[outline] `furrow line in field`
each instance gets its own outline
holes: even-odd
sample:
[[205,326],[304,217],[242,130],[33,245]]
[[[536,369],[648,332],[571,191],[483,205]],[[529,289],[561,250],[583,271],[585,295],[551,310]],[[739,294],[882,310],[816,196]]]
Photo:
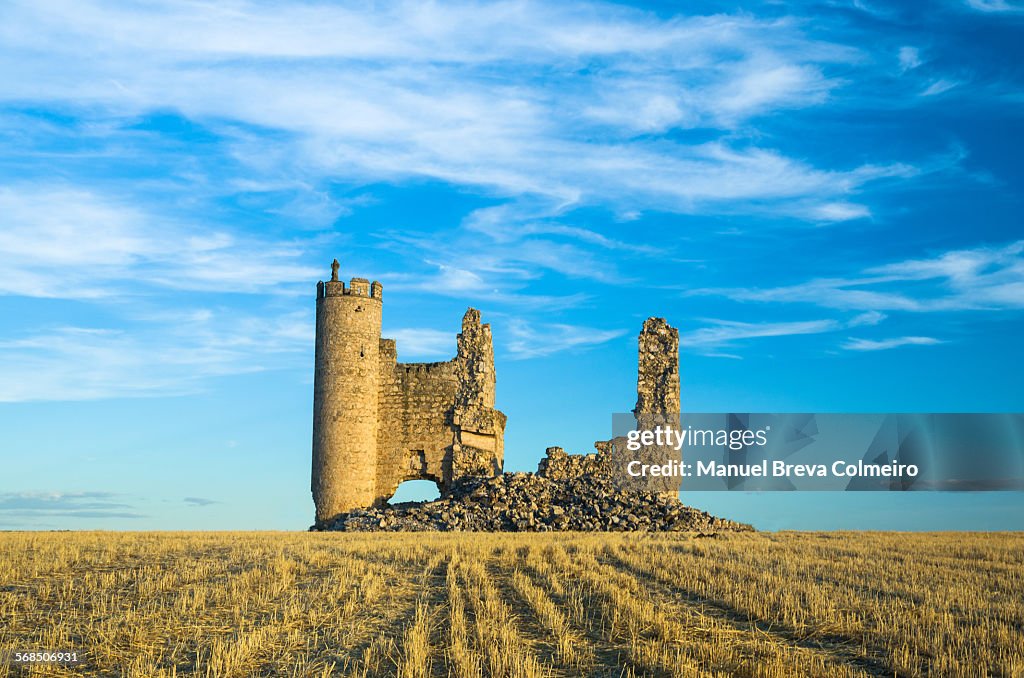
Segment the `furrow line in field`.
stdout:
[[[591,670],[582,672],[586,675],[600,675],[629,677],[671,675],[658,665],[647,665],[633,660],[625,639],[610,637],[609,630],[597,619],[602,605],[593,592],[568,573],[564,564],[557,571],[552,562],[557,546],[544,548],[541,558],[532,558],[522,563],[522,572],[534,586],[544,592],[566,617],[570,632],[582,640],[577,650],[583,668],[590,666]],[[560,557],[569,558],[563,549],[558,549]],[[617,672],[611,673],[608,667],[619,667]]]
[[[626,553],[647,567],[660,562],[659,569],[676,571],[690,594],[706,600],[723,600],[746,616],[754,616],[787,629],[802,640],[820,638],[825,644],[843,642],[837,635],[862,646],[862,654],[888,658],[895,668],[912,673],[929,670],[933,657],[949,654],[950,650],[967,645],[978,660],[985,647],[984,636],[1020,634],[1022,628],[1018,594],[1022,584],[1017,578],[997,581],[1003,592],[1002,601],[988,595],[986,606],[978,607],[977,595],[991,588],[979,585],[971,576],[951,578],[948,573],[964,571],[967,564],[928,576],[909,566],[903,570],[845,562],[819,550],[800,549],[790,560],[780,561],[760,555],[761,567],[751,565],[751,554],[720,551],[721,543],[709,550],[692,544],[652,549],[623,548]],[[898,621],[913,617],[918,619],[910,633]],[[999,657],[989,658],[996,666]]]
[[419,578],[418,593],[412,618],[406,624],[401,635],[396,674],[398,678],[428,678],[448,675],[445,659],[444,645],[438,617],[442,617],[448,571],[450,567],[450,557],[437,553],[425,566]]
[[493,557],[493,552],[477,551],[475,559],[468,555],[460,564],[460,573],[470,605],[474,645],[480,657],[484,675],[496,678],[538,678],[555,674],[554,668],[539,658],[535,641],[521,633],[520,620],[507,603],[493,580],[485,564],[487,559]]
[[[703,617],[723,623],[752,639],[761,639],[780,653],[781,659],[793,668],[807,668],[812,663],[819,664],[823,672],[818,675],[835,675],[835,671],[847,672],[852,675],[892,676],[899,671],[887,662],[879,660],[877,652],[868,653],[863,650],[865,638],[848,636],[833,630],[817,629],[811,637],[775,620],[762,619],[721,599],[710,598],[684,585],[673,574],[672,563],[644,554],[608,548],[603,552],[600,562],[611,570],[624,573],[636,582],[638,586],[657,592],[660,598],[674,603],[681,611],[692,610]],[[875,647],[877,651],[886,654],[886,647]]]
[[555,675],[573,677],[593,671],[593,649],[584,635],[574,628],[557,602],[550,597],[549,592],[540,587],[524,572],[525,562],[530,559],[533,552],[532,546],[524,546],[492,562],[488,570],[502,597],[517,614],[523,634],[529,635],[543,660],[552,667]]
[[693,656],[683,642],[677,626],[670,620],[659,618],[655,615],[653,602],[615,585],[605,576],[598,573],[599,565],[590,551],[573,549],[572,553],[558,549],[549,552],[552,566],[527,564],[526,568],[542,587],[546,586],[554,593],[560,588],[562,601],[569,606],[571,616],[581,630],[597,644],[601,644],[616,655],[616,663],[627,666],[634,675],[694,677],[722,674],[718,669]]
[[414,561],[399,563],[354,558],[355,554],[345,554],[370,567],[361,582],[351,588],[338,608],[327,607],[328,615],[336,608],[339,616],[328,620],[318,637],[314,658],[336,666],[347,675],[356,676],[377,675],[385,670],[394,671],[398,661],[397,639],[401,637],[408,620],[415,615],[417,598],[415,593],[424,574],[422,567],[417,568]]
[[480,653],[474,649],[472,640],[468,632],[470,623],[466,607],[467,599],[466,591],[460,576],[462,554],[456,549],[448,566],[444,585],[447,601],[447,635],[445,647],[445,663],[449,674],[457,678],[483,678],[483,665]]

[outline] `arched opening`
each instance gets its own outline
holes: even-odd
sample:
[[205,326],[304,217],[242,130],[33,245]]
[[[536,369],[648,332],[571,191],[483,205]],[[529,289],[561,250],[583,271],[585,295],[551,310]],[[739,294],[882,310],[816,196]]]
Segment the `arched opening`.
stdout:
[[388,500],[388,504],[392,505],[405,502],[421,502],[430,501],[440,498],[440,493],[437,484],[431,480],[408,480],[401,483],[392,497]]

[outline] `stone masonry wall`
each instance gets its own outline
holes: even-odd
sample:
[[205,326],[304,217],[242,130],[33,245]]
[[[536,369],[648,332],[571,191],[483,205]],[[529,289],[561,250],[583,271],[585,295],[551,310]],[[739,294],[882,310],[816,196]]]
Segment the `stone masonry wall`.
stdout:
[[606,475],[608,470],[604,463],[605,459],[599,454],[569,454],[561,447],[547,447],[545,456],[538,464],[537,475],[553,480],[560,481],[590,475]]
[[457,356],[448,362],[398,364],[393,340],[381,340],[381,385],[379,408],[381,424],[378,431],[377,504],[385,503],[404,480],[425,479],[436,482],[441,492],[446,493],[457,479],[473,476],[494,476],[500,473],[503,465],[503,445],[504,415],[494,409],[495,385],[492,342],[489,325],[481,324],[479,311],[469,308],[463,320],[462,330],[457,339]]
[[379,414],[381,422],[378,441],[377,503],[386,502],[403,481],[413,479],[433,480],[444,491],[448,481],[445,470],[454,440],[449,413],[459,386],[454,361],[434,363],[400,364],[393,360],[388,363],[381,362],[382,375]]

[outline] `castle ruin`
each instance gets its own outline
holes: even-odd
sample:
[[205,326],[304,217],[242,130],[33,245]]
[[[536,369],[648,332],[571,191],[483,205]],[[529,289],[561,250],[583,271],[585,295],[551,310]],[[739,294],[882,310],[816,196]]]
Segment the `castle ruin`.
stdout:
[[[348,285],[338,280],[338,260],[333,261],[331,280],[317,283],[312,476],[311,484],[318,526],[352,510],[385,506],[402,481],[421,479],[434,481],[444,497],[463,478],[497,478],[503,471],[505,414],[495,409],[495,371],[490,325],[481,323],[480,311],[468,308],[457,336],[457,356],[448,362],[398,363],[395,340],[381,338],[382,285],[353,277]],[[661,318],[647,318],[639,337],[637,399],[634,411],[638,427],[677,422],[680,405],[678,331]],[[541,475],[554,478],[606,472],[623,448],[622,439],[595,442],[596,455],[567,455],[559,448],[550,448],[540,467]],[[665,498],[678,501],[677,483],[655,488]],[[679,454],[678,450],[654,450],[658,463]]]
[[481,323],[479,310],[467,309],[457,341],[457,356],[448,362],[398,363],[395,340],[382,338],[382,284],[355,277],[347,285],[338,279],[338,260],[333,261],[331,280],[317,283],[312,476],[311,486],[318,523],[353,509],[384,505],[403,481],[421,479],[434,481],[443,494],[461,477],[499,475],[503,467],[505,414],[495,409],[495,375],[490,325]]

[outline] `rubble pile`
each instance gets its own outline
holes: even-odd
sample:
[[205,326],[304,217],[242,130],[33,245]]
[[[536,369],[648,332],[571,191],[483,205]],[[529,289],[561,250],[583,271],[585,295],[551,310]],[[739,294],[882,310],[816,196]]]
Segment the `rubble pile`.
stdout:
[[460,481],[442,498],[424,503],[406,503],[353,510],[310,529],[345,531],[502,531],[517,532],[566,531],[750,531],[750,526],[719,518],[681,503],[678,499],[659,493],[620,488],[609,475],[598,472],[599,465],[594,456],[567,455],[558,448],[551,448],[537,473],[507,473],[491,478],[467,478]]

